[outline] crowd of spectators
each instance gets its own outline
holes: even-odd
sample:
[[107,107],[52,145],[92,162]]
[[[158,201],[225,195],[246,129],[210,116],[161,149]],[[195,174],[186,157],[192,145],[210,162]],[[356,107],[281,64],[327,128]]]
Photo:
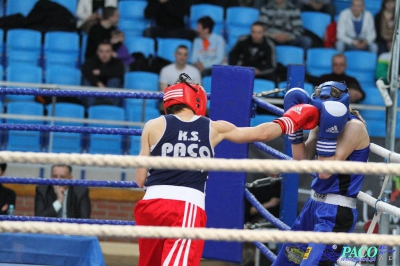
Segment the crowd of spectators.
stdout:
[[[81,48],[84,55],[80,64],[82,75],[82,85],[122,88],[124,73],[131,71],[151,71],[160,75],[160,90],[165,84],[166,69],[172,69],[177,73],[192,66],[200,72],[200,77],[195,73],[191,75],[201,83],[201,78],[211,75],[211,66],[217,64],[226,64],[253,67],[255,71],[255,78],[272,80],[277,84],[286,78],[286,69],[277,60],[275,47],[281,45],[291,45],[301,47],[304,51],[304,60],[306,61],[307,50],[314,47],[323,47],[323,42],[316,42],[315,36],[302,26],[301,12],[308,11],[324,12],[332,16],[332,25],[337,32],[335,47],[340,55],[349,50],[363,50],[375,53],[388,61],[394,28],[394,0],[382,0],[381,10],[374,15],[365,8],[364,0],[352,0],[349,8],[336,12],[333,0],[320,0],[316,1],[304,0],[237,0],[233,1],[215,0],[148,0],[143,16],[153,23],[144,30],[142,36],[154,38],[157,47],[157,38],[178,38],[190,40],[193,45],[187,49],[187,58],[181,54],[184,48],[180,47],[175,53],[176,62],[167,61],[156,57],[147,58],[141,53],[130,54],[125,44],[125,31],[118,29],[119,19],[118,0],[97,1],[93,0],[79,0],[75,14],[71,14],[75,21],[75,28],[71,29],[69,16],[60,16],[61,10],[66,13],[67,9],[56,3],[47,6],[51,1],[39,0],[27,17],[20,14],[0,18],[0,26],[5,30],[15,28],[36,28],[44,32],[51,30],[61,30],[76,31],[82,36],[87,36],[87,44]],[[214,31],[215,23],[210,15],[198,18],[197,27],[190,26],[188,20],[192,4],[209,4],[222,6],[225,10],[230,7],[241,6],[256,8],[260,11],[260,15],[255,23],[250,26],[248,35],[243,35],[228,48],[226,34]],[[40,22],[37,13],[55,5],[57,13],[43,12]],[[53,23],[51,28],[44,28],[44,23],[55,20],[56,13],[59,17],[57,23]],[[102,53],[104,46],[108,50],[107,42],[111,47],[111,52]],[[84,102],[86,107],[97,102]],[[108,104],[120,105],[120,102]],[[356,102],[365,97],[360,96]],[[191,67],[190,72],[196,72]]]

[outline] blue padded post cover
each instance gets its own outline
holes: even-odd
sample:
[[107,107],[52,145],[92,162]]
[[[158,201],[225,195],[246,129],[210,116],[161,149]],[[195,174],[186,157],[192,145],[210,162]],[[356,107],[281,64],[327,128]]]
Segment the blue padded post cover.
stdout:
[[[234,66],[213,66],[212,71],[212,99],[210,105],[210,118],[213,120],[225,120],[242,127],[250,125],[254,76],[254,70],[250,68]],[[206,198],[207,228],[216,228],[243,229],[244,223],[244,193],[246,178],[246,173],[240,172],[210,172],[208,181],[206,187]],[[242,262],[242,243],[234,242],[210,241],[206,241],[203,257],[206,258],[234,262]],[[237,144],[227,141],[222,141],[215,149],[215,157],[220,158],[241,159],[248,158],[248,144]]]

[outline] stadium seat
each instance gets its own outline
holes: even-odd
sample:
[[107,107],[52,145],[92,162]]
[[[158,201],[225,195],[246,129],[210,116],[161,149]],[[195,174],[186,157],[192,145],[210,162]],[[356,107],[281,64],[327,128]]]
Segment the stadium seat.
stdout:
[[79,35],[75,32],[47,32],[44,36],[44,64],[46,69],[49,64],[54,65],[59,65],[77,67],[79,66],[79,54],[80,50],[79,43]]
[[[43,71],[40,67],[27,64],[14,63],[8,66],[6,70],[6,81],[12,82],[35,83],[41,84],[42,82]],[[6,95],[6,101],[33,101],[36,96],[30,95]],[[22,87],[20,86],[8,86],[11,87]]]
[[0,65],[3,65],[4,63],[4,56],[5,48],[3,40],[4,40],[4,30],[2,29],[0,29],[0,41],[1,39],[0,44]]
[[351,1],[352,0],[333,0],[333,3],[335,7],[335,13],[338,14],[343,10],[350,7]]
[[[371,137],[386,137],[386,114],[385,110],[379,110],[363,109],[359,111],[361,115],[366,122],[368,132]],[[361,103],[366,105],[377,106],[385,106],[381,95],[378,89],[373,85],[367,86],[367,85],[362,88],[365,92],[365,98]]]
[[189,55],[191,54],[192,42],[188,40],[184,39],[174,38],[157,38],[157,56],[172,62],[176,61],[175,60],[174,54],[176,49],[179,45],[183,45],[187,46],[189,51]]
[[303,11],[302,13],[301,11],[301,16],[303,28],[304,28],[312,32],[318,36],[322,41],[324,38],[327,26],[331,23],[331,17],[329,14],[320,12],[307,11]]
[[42,35],[40,31],[33,30],[27,29],[9,29],[6,34],[6,65],[12,62],[17,62],[28,63],[36,65],[40,64],[42,44]]
[[63,6],[75,16],[77,7],[78,0],[50,0],[57,3]]
[[118,29],[122,31],[125,35],[126,37],[131,36],[143,36],[143,32],[150,24],[149,22],[144,20],[130,19],[120,19],[118,23]]
[[147,5],[147,1],[119,1],[118,6],[118,7],[119,12],[121,20],[122,19],[145,20],[144,11]]
[[150,56],[155,56],[155,43],[154,39],[146,37],[136,36],[126,36],[125,39],[125,45],[126,45],[129,52],[131,54],[135,52],[141,52],[147,58]]
[[195,4],[190,6],[190,14],[189,18],[190,28],[195,29],[197,28],[197,20],[202,17],[205,16],[210,16],[213,20],[215,23],[213,31],[213,33],[218,33],[216,34],[224,35],[223,28],[224,30],[224,8],[221,6],[209,4]]
[[[38,152],[42,151],[42,140],[40,131],[25,131],[9,130],[7,140],[5,146],[6,150],[19,151],[27,151]],[[7,114],[13,114],[35,116],[43,116],[44,108],[42,104],[34,102],[20,101],[13,102],[7,102]],[[12,119],[6,119],[6,124],[31,124],[38,125],[43,124],[43,120],[34,120]]]
[[147,107],[143,99],[135,98],[128,98],[130,99],[125,99],[125,105],[124,103],[127,119],[128,121],[133,122],[143,122],[145,121],[145,117],[144,112]]
[[374,17],[379,11],[380,11],[382,3],[382,0],[366,0],[364,1],[365,7],[365,9],[371,12]]
[[202,86],[206,92],[207,93],[211,93],[211,86],[212,76],[205,76],[202,78],[202,82],[201,84]]
[[[311,95],[314,91],[314,86],[310,83],[304,82],[304,89],[311,97]],[[285,81],[281,81],[280,83],[279,81],[278,88],[286,88],[287,86],[287,82]]]
[[61,66],[57,65],[53,66],[54,65],[49,65],[46,71],[45,78],[47,84],[69,85],[73,86],[77,86],[81,85],[81,71],[78,69],[73,67]]
[[38,0],[10,0],[6,1],[5,9],[5,13],[7,16],[10,15],[21,13],[23,16],[27,16],[29,13],[31,11]]
[[246,35],[250,35],[251,29],[250,27],[246,27],[230,25],[227,25],[226,31],[227,37],[227,51],[229,52],[234,46],[237,42],[240,37]]
[[132,155],[139,155],[141,146],[141,136],[131,136],[130,139],[130,150],[129,154]]
[[80,56],[80,64],[83,64],[85,60],[85,53],[87,45],[87,41],[88,37],[84,32],[81,32],[81,39]]
[[273,81],[263,79],[255,78],[254,81],[253,93],[257,94],[275,89],[275,82]]
[[345,54],[347,63],[346,74],[355,77],[359,82],[362,87],[368,86],[370,85],[374,86],[375,82],[375,75],[377,59],[377,55],[374,53],[366,51],[345,51],[344,54]]
[[[88,152],[92,154],[122,154],[122,136],[117,134],[113,135],[105,134],[90,134]],[[88,108],[88,118],[91,119],[101,120],[116,121],[125,121],[124,109],[122,107],[103,105],[98,105],[96,106],[92,106]],[[118,125],[100,124],[91,124],[88,126],[95,127],[122,128]]]
[[124,82],[124,88],[128,89],[141,90],[147,91],[158,92],[158,83],[159,75],[155,73],[142,71],[132,71],[134,72],[129,72],[125,73]]
[[312,76],[318,77],[324,74],[327,74],[332,72],[332,57],[339,52],[335,49],[325,48],[311,48],[307,50],[307,54],[306,69],[307,73]]
[[290,64],[303,64],[304,62],[304,51],[302,48],[294,46],[286,45],[277,45],[276,48],[276,58],[277,62],[283,64],[281,65],[287,66]]
[[[53,132],[51,137],[51,134],[49,134],[49,146],[48,148],[49,152],[62,153],[60,152],[71,153],[81,153],[82,149],[82,134],[78,133],[57,132]],[[82,105],[70,103],[56,103],[54,106],[54,117],[73,118],[84,119],[85,113],[85,109]],[[84,122],[67,122],[55,121],[53,125],[60,126],[84,126]],[[52,116],[53,105],[47,105],[47,110],[48,116]]]
[[260,11],[258,9],[250,7],[236,6],[232,6],[234,7],[228,7],[226,10],[226,18],[225,20],[226,26],[237,26],[244,27],[250,29],[251,25],[258,20],[259,15]]
[[276,115],[270,115],[260,114],[256,114],[254,118],[251,118],[250,122],[250,126],[256,126],[262,123],[263,123],[272,121],[280,116]]

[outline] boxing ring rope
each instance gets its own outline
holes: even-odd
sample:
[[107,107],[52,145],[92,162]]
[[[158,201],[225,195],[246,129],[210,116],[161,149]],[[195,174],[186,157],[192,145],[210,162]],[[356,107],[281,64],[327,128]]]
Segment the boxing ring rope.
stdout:
[[[256,147],[276,157],[285,160],[264,160],[253,159],[249,160],[188,158],[162,158],[131,156],[108,155],[70,154],[58,154],[0,151],[0,161],[10,162],[41,164],[52,164],[63,163],[77,165],[106,167],[113,166],[138,168],[143,167],[195,170],[200,169],[232,172],[236,171],[251,172],[282,172],[309,173],[314,172],[380,174],[397,174],[400,169],[400,165],[377,163],[338,162],[295,161],[290,157],[273,149],[269,149],[264,143],[256,142]],[[246,230],[214,229],[195,229],[150,227],[146,228],[138,226],[125,227],[133,223],[126,223],[126,225],[112,225],[113,222],[97,225],[84,223],[80,224],[73,220],[58,218],[40,221],[16,221],[11,217],[9,221],[3,220],[0,224],[0,231],[17,232],[20,225],[22,232],[33,232],[39,233],[50,225],[42,226],[46,222],[62,222],[63,224],[51,224],[50,233],[59,234],[85,234],[101,236],[130,237],[161,237],[201,239],[223,241],[242,241],[316,243],[354,244],[373,244],[398,245],[400,241],[399,236],[367,235],[361,234],[339,233],[287,232],[276,230],[269,230],[265,232]],[[96,90],[84,92],[80,91],[52,91],[32,89],[16,89],[0,88],[0,94],[38,95],[58,97],[68,96],[101,97],[112,97],[160,99],[162,93],[150,93],[118,91],[108,91],[100,92]],[[3,124],[0,128],[7,130],[45,131],[105,134],[141,135],[141,130],[114,128],[88,128],[82,127]],[[360,191],[358,198],[371,206],[399,217],[400,213],[399,208],[375,199]],[[388,151],[374,144],[371,144],[371,151],[387,159],[391,162],[399,162],[400,155]],[[254,97],[254,102],[261,107],[266,106],[271,110],[281,115],[283,110]],[[279,228],[288,231],[289,227],[274,217],[270,221]],[[265,247],[257,242],[255,244],[264,254],[270,252],[269,259],[275,255]],[[11,183],[22,181],[17,178],[10,177],[9,179],[0,179],[0,183]],[[95,186],[100,185],[84,181],[68,184],[72,185],[87,185]],[[255,206],[264,216],[270,214],[261,206]],[[27,180],[31,184],[44,179],[34,180],[30,178],[19,178]],[[246,198],[251,199],[251,194],[246,189]],[[124,182],[113,185],[123,187]],[[107,186],[114,186],[111,184],[103,184]],[[52,117],[48,120],[57,120]],[[96,122],[105,123],[101,120]],[[75,226],[79,227],[71,230]]]

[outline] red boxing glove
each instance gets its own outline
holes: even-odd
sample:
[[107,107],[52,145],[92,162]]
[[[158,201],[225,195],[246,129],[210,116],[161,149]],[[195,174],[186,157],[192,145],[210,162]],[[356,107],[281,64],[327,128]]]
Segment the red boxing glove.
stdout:
[[318,109],[312,105],[308,104],[299,104],[292,107],[285,112],[282,117],[277,119],[273,120],[273,122],[277,123],[281,126],[282,130],[282,134],[290,134],[294,132],[299,129],[303,129],[307,130],[312,129],[318,125],[319,121],[319,117],[320,117]]

